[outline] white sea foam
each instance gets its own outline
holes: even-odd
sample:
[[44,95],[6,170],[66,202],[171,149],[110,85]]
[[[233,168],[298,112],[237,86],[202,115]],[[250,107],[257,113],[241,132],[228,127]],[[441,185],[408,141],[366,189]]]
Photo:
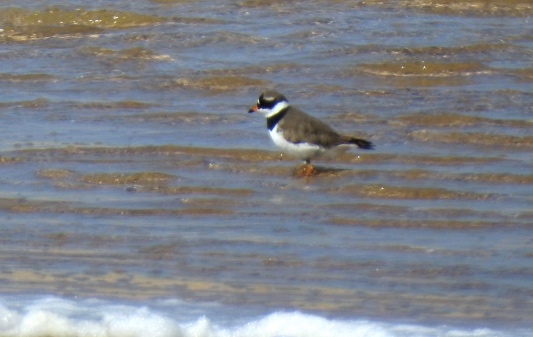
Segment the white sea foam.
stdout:
[[[231,308],[214,306],[190,310],[195,306],[178,301],[167,302],[158,309],[150,308],[145,306],[123,305],[97,300],[73,301],[52,297],[27,301],[4,300],[0,298],[0,336],[19,337],[196,337],[361,337],[427,337],[431,336],[454,337],[496,337],[533,336],[533,329],[524,329],[513,331],[498,331],[486,328],[468,330],[445,326],[427,327],[416,325],[406,325],[364,320],[337,320],[296,312],[277,312],[259,317],[235,317],[235,319],[219,318],[223,316],[231,317]],[[195,316],[191,319],[191,310]]]

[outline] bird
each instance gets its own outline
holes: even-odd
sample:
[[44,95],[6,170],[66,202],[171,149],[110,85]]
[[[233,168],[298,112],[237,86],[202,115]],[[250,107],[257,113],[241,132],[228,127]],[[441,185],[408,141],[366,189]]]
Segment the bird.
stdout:
[[260,95],[256,104],[251,107],[247,112],[252,113],[258,112],[265,114],[267,127],[269,131],[270,136],[275,144],[285,153],[291,156],[305,161],[305,167],[302,171],[302,175],[309,176],[316,172],[314,168],[311,164],[311,161],[324,155],[339,152],[338,150],[345,150],[350,146],[356,146],[359,148],[369,150],[374,148],[373,143],[364,139],[342,134],[336,131],[331,127],[320,120],[289,104],[288,99],[282,94],[274,90],[267,90]]

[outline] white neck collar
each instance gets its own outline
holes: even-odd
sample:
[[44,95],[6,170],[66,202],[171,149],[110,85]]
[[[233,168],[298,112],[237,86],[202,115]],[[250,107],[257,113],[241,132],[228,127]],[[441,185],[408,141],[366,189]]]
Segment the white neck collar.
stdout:
[[267,115],[266,113],[266,118],[272,117],[284,109],[288,107],[289,107],[289,103],[286,101],[282,101],[278,103],[270,110],[270,111]]

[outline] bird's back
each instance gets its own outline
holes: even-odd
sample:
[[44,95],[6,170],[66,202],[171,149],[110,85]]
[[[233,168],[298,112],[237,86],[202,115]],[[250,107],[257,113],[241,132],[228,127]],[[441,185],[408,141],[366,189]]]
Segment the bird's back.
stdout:
[[290,106],[284,117],[279,121],[278,132],[282,132],[285,139],[290,142],[295,143],[306,143],[319,145],[320,147],[329,148],[345,143],[342,138],[343,137],[328,125],[316,118],[307,114],[299,109]]

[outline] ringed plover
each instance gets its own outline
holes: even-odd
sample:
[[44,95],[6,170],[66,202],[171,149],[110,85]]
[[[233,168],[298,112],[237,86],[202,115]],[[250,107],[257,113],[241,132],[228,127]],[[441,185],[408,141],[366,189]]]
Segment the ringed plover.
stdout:
[[277,91],[270,90],[262,93],[259,97],[257,103],[249,109],[248,113],[259,112],[264,113],[266,118],[269,133],[274,143],[286,153],[294,157],[304,160],[308,167],[302,172],[307,176],[311,175],[314,170],[311,164],[311,160],[320,157],[325,154],[333,152],[347,146],[356,146],[363,149],[373,149],[373,144],[369,141],[363,139],[341,134],[334,130],[328,125],[316,118],[290,105],[286,97]]

